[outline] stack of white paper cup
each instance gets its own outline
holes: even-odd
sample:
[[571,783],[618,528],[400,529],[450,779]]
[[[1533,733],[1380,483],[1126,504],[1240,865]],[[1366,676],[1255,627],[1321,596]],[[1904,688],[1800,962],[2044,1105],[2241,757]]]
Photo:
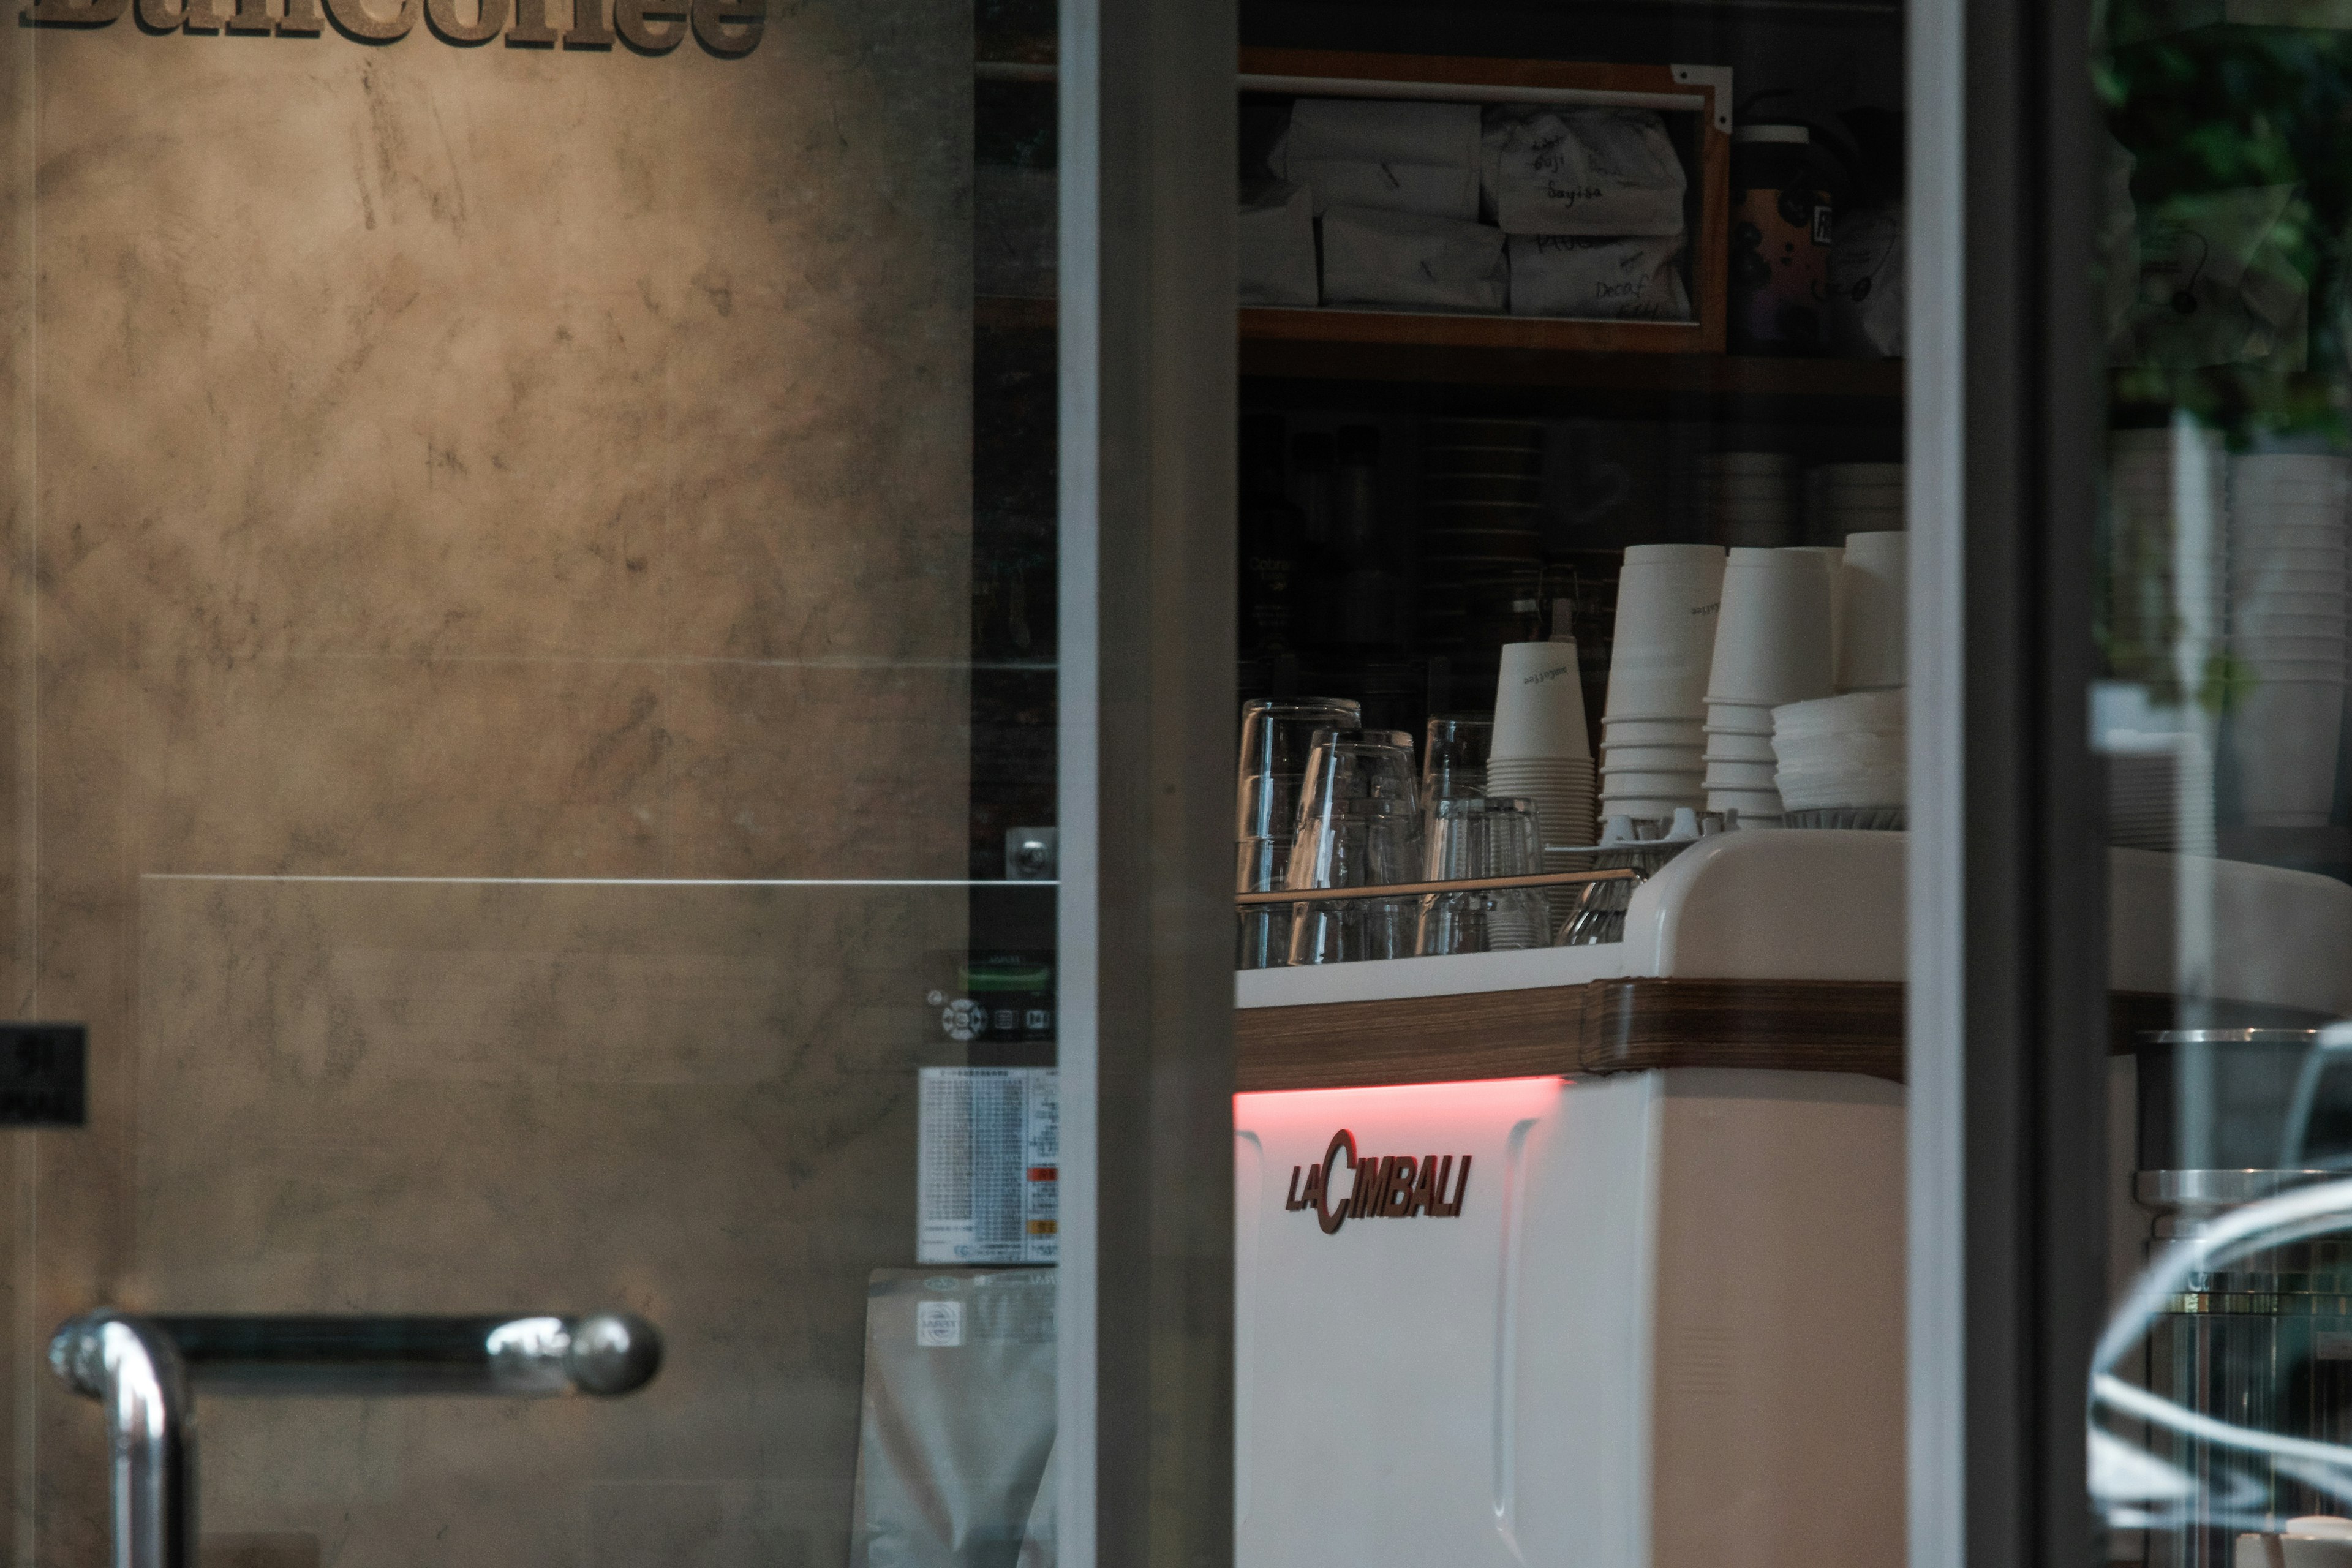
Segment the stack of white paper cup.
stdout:
[[1704,781],[1708,811],[1738,813],[1742,822],[1770,823],[1784,814],[1775,775],[1772,711],[1777,706],[1830,695],[1832,689],[1835,569],[1823,554],[1808,549],[1731,551],[1724,579],[1722,607],[1707,689]]
[[[1534,804],[1543,843],[1546,871],[1579,869],[1581,858],[1567,851],[1594,843],[1594,779],[1576,644],[1562,637],[1554,641],[1508,644],[1502,647],[1492,742],[1486,767],[1486,790],[1489,798],[1520,798]],[[1555,930],[1580,889],[1571,887],[1548,897]]]
[[2255,826],[2318,826],[2329,821],[2352,639],[2352,606],[2347,606],[2347,497],[2352,497],[2352,458],[2323,455],[2264,454],[2238,458],[2231,466],[2230,643],[2237,662],[2252,683],[2231,711],[2230,745],[2244,820]]
[[1906,804],[1906,692],[1898,689],[1859,692],[1776,706],[1772,711],[1777,793],[1789,812],[1841,808],[1900,807]]
[[1601,794],[1606,816],[1643,819],[1671,818],[1676,811],[1705,806],[1703,725],[1725,568],[1725,553],[1711,545],[1633,546],[1626,550],[1621,575],[1602,742]]
[[1856,532],[1899,531],[1905,526],[1905,465],[1898,463],[1843,463],[1820,465],[1808,472],[1807,483],[1812,537],[1841,541]]
[[1906,534],[1901,531],[1848,533],[1840,571],[1836,687],[1841,690],[1885,689],[1904,686],[1906,679]]

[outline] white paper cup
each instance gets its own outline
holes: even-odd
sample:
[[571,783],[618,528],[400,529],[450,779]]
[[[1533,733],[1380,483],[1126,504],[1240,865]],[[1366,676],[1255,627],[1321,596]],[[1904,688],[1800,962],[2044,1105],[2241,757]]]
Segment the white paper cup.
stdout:
[[1699,719],[1607,718],[1603,720],[1602,734],[1603,743],[1695,745],[1701,743],[1702,724]]
[[1721,617],[1706,692],[1709,701],[1732,700],[1774,704],[1828,695],[1832,689],[1833,605],[1831,577],[1817,555],[1796,550],[1734,550],[1724,577]]
[[2343,637],[2352,626],[2352,616],[2344,613],[2294,614],[2252,609],[2242,612],[2235,624],[2236,630],[2255,637]]
[[1489,760],[1525,757],[1590,757],[1590,748],[1577,649],[1572,640],[1507,644],[1502,647]]
[[1704,794],[1691,798],[1645,799],[1629,797],[1622,801],[1602,803],[1601,815],[1603,818],[1624,817],[1645,822],[1670,819],[1680,810],[1701,811],[1706,809]]
[[1704,751],[1704,745],[1664,745],[1643,746],[1621,745],[1612,742],[1604,743],[1603,769],[1620,771],[1683,771],[1698,764]]
[[2240,601],[2240,610],[2292,615],[2329,615],[2352,613],[2352,596],[2343,592],[2324,590],[2314,592],[2283,590],[2279,592],[2248,595]]
[[1741,731],[1710,731],[1706,737],[1703,759],[1710,763],[1717,759],[1770,763],[1778,761],[1771,736]]
[[2352,556],[2352,551],[2341,545],[2284,545],[2275,548],[2239,551],[2232,556],[2232,576],[2300,573],[2342,576],[2347,556]]
[[2228,731],[2245,820],[2253,826],[2315,826],[2326,824],[2334,801],[2336,754],[2347,685],[2340,672],[2336,679],[2304,681],[2264,679],[2239,699]]
[[1703,768],[1696,766],[1688,770],[1659,771],[1604,771],[1601,794],[1603,797],[1628,795],[1659,797],[1700,793],[1704,774]]
[[1773,790],[1777,788],[1776,764],[1720,760],[1709,760],[1703,779],[1704,785],[1710,791],[1727,789]]
[[1841,575],[1842,605],[1836,685],[1842,689],[1890,688],[1906,682],[1906,629],[1907,534],[1901,531],[1848,533]]
[[1712,656],[1724,568],[1724,552],[1710,545],[1651,545],[1628,547],[1622,567],[1606,711],[1609,716],[1697,717],[1702,710]]
[[2232,637],[2233,647],[2250,658],[2302,661],[2342,660],[2347,651],[2346,638],[2341,633],[2332,636],[2273,636],[2237,635]]
[[1746,704],[1717,701],[1708,703],[1703,732],[1739,733],[1769,735],[1773,729],[1771,705],[1765,703]]

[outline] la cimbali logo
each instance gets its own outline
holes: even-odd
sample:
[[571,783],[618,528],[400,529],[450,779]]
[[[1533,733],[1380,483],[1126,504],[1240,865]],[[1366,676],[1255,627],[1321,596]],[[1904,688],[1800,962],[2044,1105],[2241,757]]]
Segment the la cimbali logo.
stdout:
[[[711,54],[731,57],[748,54],[759,44],[766,15],[766,0],[611,0],[608,25],[604,0],[478,0],[462,16],[459,0],[135,0],[138,26],[148,34],[228,34],[315,38],[329,27],[358,43],[387,44],[404,37],[422,19],[432,33],[451,45],[478,46],[502,37],[508,47],[609,50],[617,41],[635,52],[656,56],[673,50],[690,34]],[[22,25],[90,28],[110,26],[132,8],[132,0],[30,0],[20,12]]]
[[[1286,1211],[1313,1208],[1325,1234],[1336,1233],[1349,1218],[1459,1217],[1472,1165],[1472,1156],[1437,1155],[1380,1155],[1359,1153],[1353,1131],[1343,1128],[1334,1134],[1320,1163],[1293,1167]],[[1338,1199],[1336,1190],[1342,1163],[1354,1178],[1347,1197]]]

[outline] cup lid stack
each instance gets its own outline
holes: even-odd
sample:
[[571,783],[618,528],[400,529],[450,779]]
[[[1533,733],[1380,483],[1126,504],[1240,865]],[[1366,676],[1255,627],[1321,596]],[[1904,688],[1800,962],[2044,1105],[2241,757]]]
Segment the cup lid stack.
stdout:
[[1906,804],[1906,693],[1900,689],[1858,692],[1776,706],[1772,713],[1778,792],[1788,811],[1902,806]]
[[2228,637],[2234,660],[2251,684],[2230,714],[2230,743],[2244,820],[2255,826],[2321,826],[2328,822],[2334,803],[2336,756],[2352,647],[2352,603],[2347,603],[2347,516],[2352,514],[2352,458],[2331,455],[2273,453],[2243,456],[2230,463]]
[[1613,644],[1602,732],[1601,815],[1645,821],[1673,818],[1677,811],[1705,809],[1704,761],[1706,694],[1726,569],[1725,552],[1711,545],[1650,545],[1627,548],[1621,570]]
[[1481,600],[1535,598],[1541,589],[1545,427],[1530,420],[1442,418],[1427,422],[1423,441],[1420,547],[1423,642],[1431,648],[1448,651],[1465,645],[1474,607]]

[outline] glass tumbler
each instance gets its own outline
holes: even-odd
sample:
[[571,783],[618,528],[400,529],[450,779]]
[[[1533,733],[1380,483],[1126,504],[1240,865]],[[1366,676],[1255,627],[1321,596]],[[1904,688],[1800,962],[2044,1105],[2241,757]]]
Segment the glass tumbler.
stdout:
[[[1305,697],[1251,700],[1243,708],[1237,784],[1236,840],[1287,839],[1296,828],[1299,791],[1318,731],[1353,730],[1360,724],[1360,705],[1347,700]],[[1266,890],[1279,882],[1261,888],[1243,888],[1237,890]]]
[[[1402,731],[1351,730],[1325,731],[1316,737],[1301,792],[1299,815],[1287,869],[1287,886],[1294,889],[1369,887],[1415,880],[1422,867],[1422,826],[1411,737]],[[1292,905],[1289,962],[1295,965],[1410,956],[1414,949],[1417,900],[1402,897],[1320,900]]]
[[[1251,700],[1243,708],[1237,783],[1236,891],[1267,891],[1286,886],[1286,869],[1297,814],[1297,802],[1315,734],[1319,731],[1352,729],[1360,724],[1359,704],[1346,700],[1307,697]],[[1236,967],[1245,969],[1278,967],[1286,964],[1293,910],[1289,905],[1260,905],[1236,910]]]
[[1480,796],[1485,793],[1486,773],[1494,728],[1492,715],[1436,715],[1428,720],[1422,763],[1421,796],[1425,809],[1436,800]]
[[[1429,805],[1423,864],[1424,879],[1433,881],[1540,874],[1544,868],[1541,830],[1535,804],[1524,798],[1441,798]],[[1472,890],[1425,894],[1421,898],[1415,952],[1423,956],[1517,950],[1549,945],[1549,906],[1542,889]]]

